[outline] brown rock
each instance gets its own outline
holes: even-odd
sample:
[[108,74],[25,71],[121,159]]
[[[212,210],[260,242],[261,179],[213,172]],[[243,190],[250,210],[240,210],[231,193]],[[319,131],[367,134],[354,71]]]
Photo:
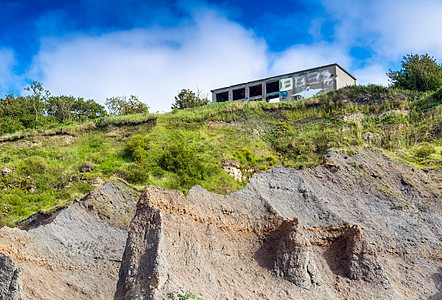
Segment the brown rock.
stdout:
[[90,172],[96,169],[95,168],[95,167],[90,164],[89,164],[85,162],[80,166],[79,171],[83,173],[86,172]]

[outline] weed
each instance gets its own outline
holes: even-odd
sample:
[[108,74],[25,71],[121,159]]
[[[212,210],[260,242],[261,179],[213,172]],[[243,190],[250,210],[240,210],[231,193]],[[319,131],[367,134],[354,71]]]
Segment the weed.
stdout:
[[195,295],[195,294],[188,290],[186,291],[182,290],[181,292],[173,292],[169,293],[169,298],[172,299],[184,300],[188,299],[203,300],[203,299]]

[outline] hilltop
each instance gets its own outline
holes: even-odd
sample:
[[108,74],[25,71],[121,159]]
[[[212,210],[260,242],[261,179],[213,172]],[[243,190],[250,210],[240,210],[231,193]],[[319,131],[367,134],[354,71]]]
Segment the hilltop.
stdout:
[[2,224],[16,226],[0,228],[0,294],[11,299],[111,299],[180,299],[199,296],[205,299],[362,299],[437,299],[441,297],[442,175],[442,89],[434,93],[411,92],[376,86],[361,87],[354,86],[293,103],[234,102],[214,104],[162,114],[141,114],[113,117],[4,135],[0,137],[1,185],[0,204]]
[[298,169],[320,165],[327,151],[334,150],[350,156],[363,147],[376,148],[394,160],[406,163],[421,169],[441,169],[442,165],[442,90],[432,93],[413,92],[375,86],[351,86],[343,89],[293,103],[236,102],[211,104],[201,107],[174,111],[163,114],[139,114],[117,117],[107,117],[85,122],[6,134],[0,137],[1,188],[0,205],[2,224],[16,225],[25,218],[38,211],[48,212],[71,203],[110,179],[120,178],[139,190],[150,184],[171,189],[178,189],[185,193],[196,184],[212,192],[224,195],[242,189],[253,174],[263,172],[277,165]]

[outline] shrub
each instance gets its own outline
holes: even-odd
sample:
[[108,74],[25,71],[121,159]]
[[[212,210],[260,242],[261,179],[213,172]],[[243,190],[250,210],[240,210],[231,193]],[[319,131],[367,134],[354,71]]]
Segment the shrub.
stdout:
[[23,161],[20,166],[20,170],[27,176],[32,176],[36,174],[44,174],[47,170],[47,168],[45,162],[42,158],[38,157],[31,157],[24,160]]
[[434,145],[430,144],[431,143],[423,142],[425,143],[421,143],[414,151],[416,156],[422,158],[426,158],[430,156],[432,154],[436,152]]
[[163,170],[173,172],[177,174],[181,177],[185,175],[188,175],[193,178],[198,179],[204,179],[207,174],[205,166],[202,163],[197,157],[197,151],[193,148],[183,143],[179,143],[168,147],[164,152],[159,159],[159,165]]
[[434,99],[439,101],[439,103],[442,99],[442,87],[440,87],[433,95],[433,97]]
[[151,166],[151,171],[152,175],[153,175],[157,177],[163,177],[165,173],[165,171],[159,166],[153,166],[152,168]]
[[265,158],[265,159],[270,166],[272,166],[276,163],[276,159],[275,156],[271,155],[270,155]]
[[142,136],[144,135],[136,134],[138,135],[133,135],[127,142],[124,148],[125,152],[131,156],[135,160],[133,161],[139,162],[143,161],[146,157],[147,155],[147,151],[149,147],[149,140],[147,136]]
[[243,163],[243,164],[249,162],[247,163],[253,164],[256,162],[255,159],[254,155],[252,151],[246,148],[240,148],[239,150],[234,153],[234,156],[239,159],[240,162]]
[[197,95],[196,93],[188,89],[182,89],[180,93],[176,96],[175,97],[175,104],[174,102],[171,108],[172,110],[190,108],[194,107],[203,106],[209,103],[209,100],[205,97],[201,96],[201,94],[198,90]]
[[137,184],[145,184],[148,182],[149,176],[149,168],[147,164],[143,163],[144,164],[134,163],[130,163],[119,169],[119,172],[120,176],[130,183]]
[[393,124],[402,123],[406,121],[406,118],[402,117],[404,116],[393,114],[389,114],[382,118],[382,120],[384,123]]
[[122,116],[131,114],[142,113],[148,113],[149,106],[139,100],[137,96],[132,95],[128,98],[124,97],[112,97],[106,99],[105,104],[109,111],[109,114],[115,116]]

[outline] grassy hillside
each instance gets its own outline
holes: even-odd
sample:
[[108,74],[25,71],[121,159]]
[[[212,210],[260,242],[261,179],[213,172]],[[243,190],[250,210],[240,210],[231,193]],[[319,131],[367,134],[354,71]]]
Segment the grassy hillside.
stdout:
[[[0,223],[13,225],[35,212],[61,206],[85,195],[94,185],[112,178],[121,178],[140,188],[148,184],[186,191],[196,183],[215,193],[226,193],[242,188],[246,183],[234,180],[222,170],[222,162],[228,159],[234,159],[239,162],[242,173],[248,179],[254,172],[262,172],[278,164],[294,168],[311,167],[321,163],[323,155],[330,150],[340,150],[352,155],[361,147],[375,147],[384,149],[387,154],[422,168],[442,168],[442,89],[433,94],[428,94],[397,90],[375,86],[362,87],[354,86],[294,103],[237,102],[210,104],[203,107],[176,111],[164,114],[142,114],[119,117],[107,117],[103,119],[37,131],[18,132],[0,137],[0,190]],[[92,172],[82,173],[78,170],[84,161],[96,167]]]

